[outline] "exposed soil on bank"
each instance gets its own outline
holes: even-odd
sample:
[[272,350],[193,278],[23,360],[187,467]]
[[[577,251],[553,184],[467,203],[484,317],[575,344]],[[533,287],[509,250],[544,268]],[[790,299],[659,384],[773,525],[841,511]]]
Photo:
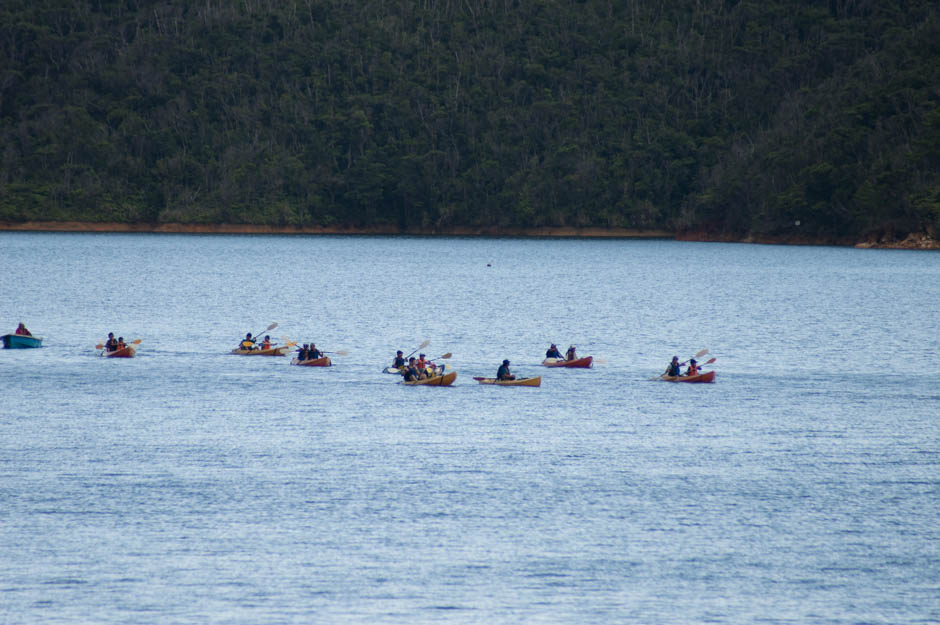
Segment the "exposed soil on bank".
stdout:
[[664,230],[643,230],[620,228],[486,228],[460,227],[441,229],[412,228],[404,230],[396,226],[388,225],[362,228],[352,227],[279,227],[263,225],[231,224],[157,224],[104,222],[57,222],[29,221],[25,222],[0,222],[0,230],[11,231],[151,233],[228,234],[361,235],[461,236],[575,238],[665,238],[686,241],[713,242],[735,242],[760,244],[811,245],[837,245],[864,248],[940,250],[940,240],[923,233],[910,234],[903,239],[884,237],[864,241],[803,238],[797,237],[733,237],[700,232],[675,232]]
[[495,236],[518,237],[574,237],[597,238],[674,238],[674,233],[663,230],[640,230],[617,228],[608,229],[596,228],[483,228],[461,227],[441,229],[428,229],[414,228],[404,230],[396,226],[376,226],[363,228],[351,227],[279,227],[263,225],[229,224],[141,224],[31,221],[18,223],[0,221],[0,230],[22,231],[97,232],[181,233],[202,234],[250,234],[397,235],[438,236]]

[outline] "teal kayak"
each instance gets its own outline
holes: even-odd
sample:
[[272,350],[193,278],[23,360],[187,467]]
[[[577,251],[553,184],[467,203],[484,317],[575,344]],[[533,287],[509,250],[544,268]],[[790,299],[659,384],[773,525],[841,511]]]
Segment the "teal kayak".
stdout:
[[29,335],[6,334],[1,337],[3,342],[3,347],[7,349],[34,348],[41,347],[42,338]]

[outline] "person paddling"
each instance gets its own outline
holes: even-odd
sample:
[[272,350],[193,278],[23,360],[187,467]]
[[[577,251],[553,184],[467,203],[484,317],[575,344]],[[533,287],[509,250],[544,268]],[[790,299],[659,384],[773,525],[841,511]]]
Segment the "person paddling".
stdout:
[[511,372],[509,366],[510,362],[507,358],[498,369],[496,376],[497,380],[514,380],[517,378]]
[[674,356],[672,360],[669,364],[664,374],[668,376],[677,377],[681,375],[680,365],[685,363],[680,363],[677,356]]
[[316,359],[322,358],[324,354],[317,349],[314,343],[310,343],[309,348],[307,354],[307,358],[311,360]]
[[571,345],[568,350],[565,356],[565,360],[569,361],[573,361],[579,359],[576,353],[576,349],[574,345]]
[[298,349],[298,361],[301,362],[305,361],[307,359],[308,349],[308,344],[303,344],[301,348]]
[[396,353],[396,356],[393,361],[393,367],[400,369],[404,368],[407,364],[405,359],[403,356],[403,351],[399,349]]
[[697,365],[697,361],[694,358],[689,361],[689,364],[686,372],[686,376],[694,376],[699,374],[699,369]]
[[414,357],[410,357],[407,366],[403,370],[402,375],[404,376],[404,380],[409,382],[416,381],[420,378],[419,374]]
[[563,360],[564,358],[557,347],[553,342],[550,347],[546,352],[546,358],[554,358],[559,360]]
[[107,352],[112,352],[117,349],[118,341],[114,337],[113,332],[108,332],[108,339],[105,344],[105,348]]
[[25,327],[24,323],[20,322],[14,333],[17,335],[26,336],[32,336],[31,332]]
[[250,332],[246,334],[245,339],[242,340],[239,345],[239,349],[246,351],[250,351],[256,348],[255,341],[252,337],[252,335]]
[[263,350],[267,350],[271,348],[271,345],[270,336],[266,334],[261,345],[261,349]]

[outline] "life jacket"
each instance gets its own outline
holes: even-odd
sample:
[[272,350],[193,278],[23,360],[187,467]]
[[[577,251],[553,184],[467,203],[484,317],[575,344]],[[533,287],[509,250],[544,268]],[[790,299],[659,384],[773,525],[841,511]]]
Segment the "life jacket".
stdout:
[[254,342],[248,339],[246,339],[241,342],[240,347],[242,350],[246,350],[246,351],[250,350],[254,348]]

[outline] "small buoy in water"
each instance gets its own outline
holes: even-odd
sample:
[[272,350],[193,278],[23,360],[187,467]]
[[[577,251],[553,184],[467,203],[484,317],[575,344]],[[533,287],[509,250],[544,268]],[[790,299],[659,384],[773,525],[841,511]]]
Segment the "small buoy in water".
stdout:
[[491,267],[491,264],[489,263],[487,263],[487,267]]

